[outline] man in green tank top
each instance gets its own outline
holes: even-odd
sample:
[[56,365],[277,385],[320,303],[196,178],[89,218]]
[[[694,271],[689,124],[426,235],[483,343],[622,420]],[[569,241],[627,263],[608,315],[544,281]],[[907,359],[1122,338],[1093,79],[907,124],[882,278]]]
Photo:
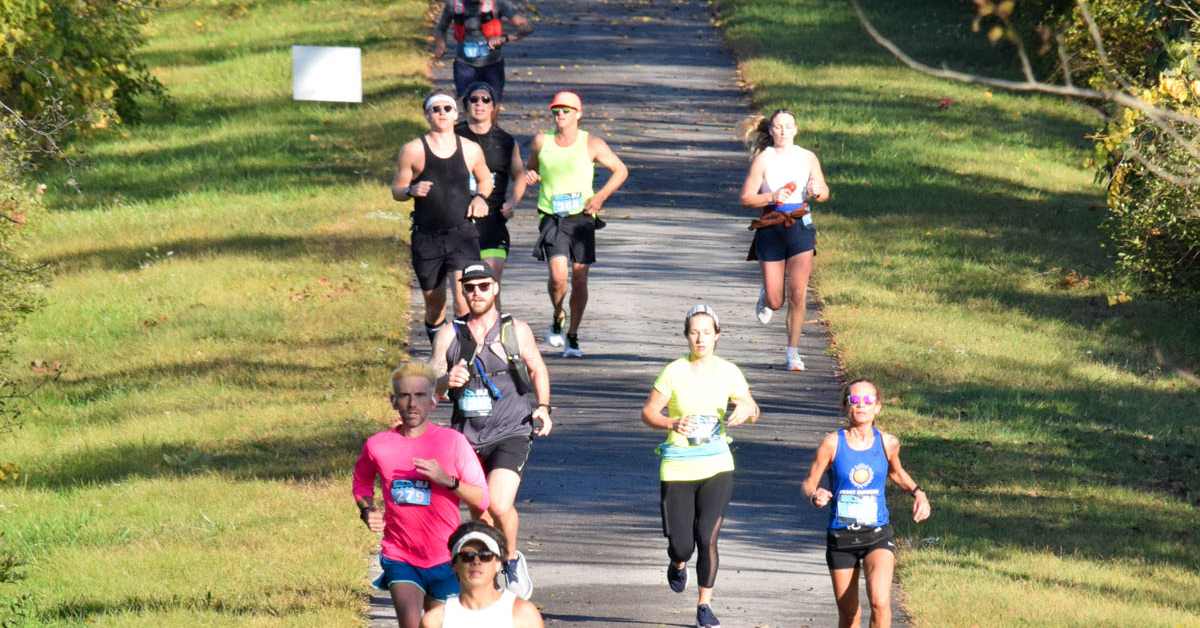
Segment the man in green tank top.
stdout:
[[[563,91],[555,95],[550,105],[556,130],[538,134],[532,141],[530,157],[526,166],[526,178],[529,185],[541,184],[538,199],[538,208],[541,219],[534,257],[547,262],[549,272],[548,291],[553,308],[552,321],[546,340],[553,347],[564,347],[564,310],[570,274],[569,326],[566,330],[563,357],[583,358],[577,335],[588,300],[588,273],[591,264],[595,262],[595,231],[604,224],[598,219],[604,204],[628,177],[628,169],[603,139],[578,128],[583,109],[581,98],[573,92]],[[611,175],[601,190],[593,191],[595,162],[610,170]]]

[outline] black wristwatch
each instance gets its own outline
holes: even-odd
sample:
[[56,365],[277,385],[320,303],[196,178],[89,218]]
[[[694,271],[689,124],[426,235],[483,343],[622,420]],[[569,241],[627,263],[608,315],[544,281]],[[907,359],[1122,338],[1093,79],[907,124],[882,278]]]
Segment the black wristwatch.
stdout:
[[453,483],[448,487],[450,491],[455,491],[459,488],[460,484],[460,479],[456,477],[451,479],[453,479]]
[[543,407],[547,409],[547,414],[551,414],[552,415],[553,408],[550,404],[546,403],[540,403],[536,406],[539,407]]
[[486,196],[478,192],[474,193],[472,198],[477,197],[485,201],[486,203],[487,198]]

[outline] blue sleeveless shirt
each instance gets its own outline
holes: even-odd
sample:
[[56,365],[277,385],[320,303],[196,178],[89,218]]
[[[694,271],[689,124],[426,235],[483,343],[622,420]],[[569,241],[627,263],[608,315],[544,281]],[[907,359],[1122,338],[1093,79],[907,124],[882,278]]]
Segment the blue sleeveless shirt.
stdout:
[[889,523],[889,514],[886,503],[885,485],[889,469],[889,465],[881,433],[873,427],[873,445],[862,452],[848,447],[845,428],[838,431],[838,446],[829,472],[832,491],[830,529],[844,529],[852,526],[871,527],[883,526]]

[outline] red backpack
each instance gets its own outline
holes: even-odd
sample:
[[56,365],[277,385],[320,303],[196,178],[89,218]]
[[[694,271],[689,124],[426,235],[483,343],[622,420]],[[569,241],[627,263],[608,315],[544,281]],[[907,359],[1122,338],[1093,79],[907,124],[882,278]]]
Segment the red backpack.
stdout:
[[[480,0],[480,16],[481,30],[484,36],[489,38],[502,36],[503,32],[502,22],[496,14],[494,0]],[[457,42],[462,43],[465,38],[465,30],[466,10],[463,0],[455,0],[454,4],[453,23],[454,36]]]

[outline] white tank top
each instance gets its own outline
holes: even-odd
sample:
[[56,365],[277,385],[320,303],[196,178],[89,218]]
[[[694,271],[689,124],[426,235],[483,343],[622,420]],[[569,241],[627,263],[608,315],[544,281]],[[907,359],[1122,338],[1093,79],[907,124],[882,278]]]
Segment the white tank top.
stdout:
[[797,146],[793,145],[788,147],[782,152],[771,146],[764,149],[763,153],[768,155],[764,175],[764,180],[758,193],[772,193],[792,182],[796,184],[796,192],[789,199],[789,204],[798,202],[806,198],[811,171],[810,161],[805,151]]
[[450,597],[446,603],[443,624],[443,628],[513,628],[513,609],[516,597],[513,592],[505,590],[499,600],[485,608],[476,610],[467,609],[459,601],[459,597]]

